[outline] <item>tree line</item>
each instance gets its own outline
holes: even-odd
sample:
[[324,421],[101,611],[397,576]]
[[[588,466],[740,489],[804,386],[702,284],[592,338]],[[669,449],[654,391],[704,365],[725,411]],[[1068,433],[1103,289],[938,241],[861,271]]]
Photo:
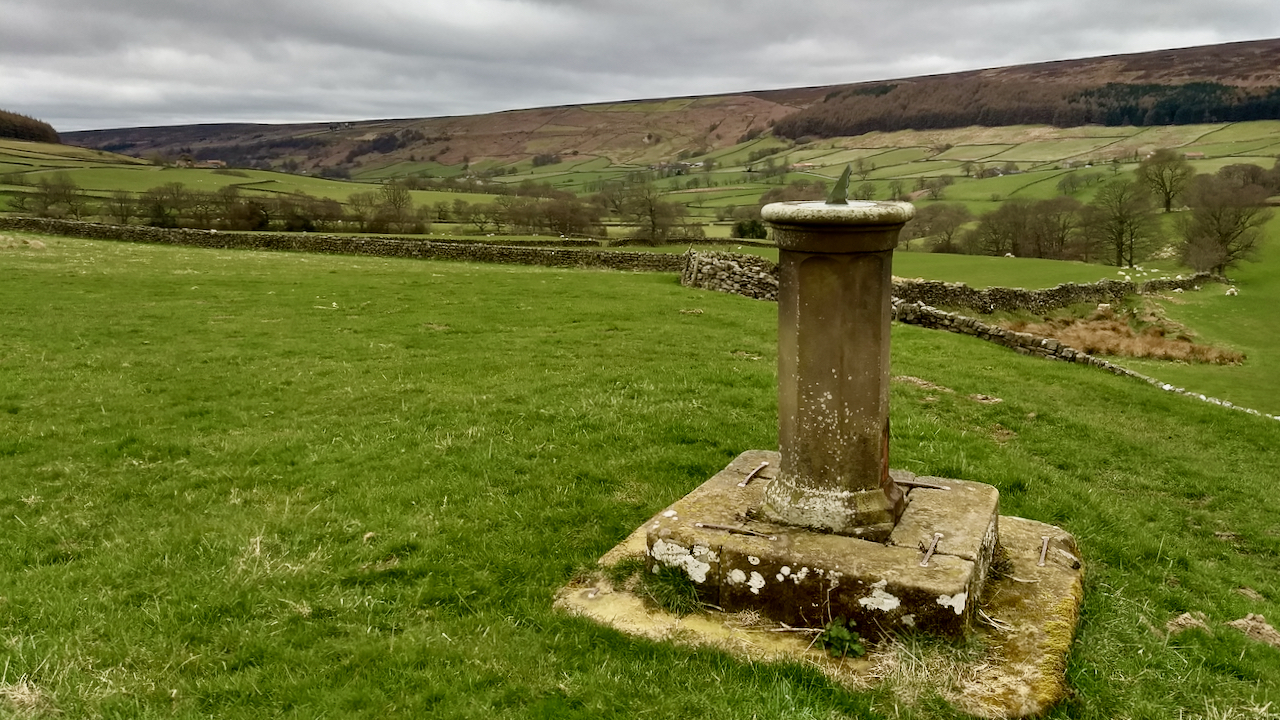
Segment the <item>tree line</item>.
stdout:
[[390,182],[348,195],[346,202],[296,192],[271,196],[245,194],[234,184],[210,192],[193,189],[180,182],[167,183],[140,193],[117,190],[104,197],[91,195],[80,188],[67,172],[59,172],[39,179],[28,192],[15,194],[9,202],[12,210],[37,216],[81,220],[100,219],[122,225],[141,224],[169,228],[191,228],[249,231],[397,233],[424,234],[437,222],[450,223],[476,233],[524,233],[584,237],[605,237],[604,219],[610,216],[631,227],[630,240],[653,245],[703,237],[702,226],[687,221],[685,206],[667,201],[654,183],[624,180],[604,184],[596,194],[584,199],[570,193],[530,183],[512,187],[491,202],[470,202],[462,198],[418,205],[410,192],[420,184],[412,179]]
[[31,117],[11,112],[0,110],[0,138],[6,138],[36,142],[53,143],[60,143],[60,137],[53,127],[47,123]]
[[1174,85],[1111,83],[1097,88],[1026,81],[953,76],[946,78],[928,78],[879,87],[875,93],[863,88],[833,91],[823,101],[776,121],[773,134],[785,138],[850,136],[879,131],[942,129],[971,126],[998,126],[1033,124],[1071,127],[1089,124],[1141,126],[1243,121],[1280,118],[1280,88],[1243,88],[1208,82]]
[[[903,231],[903,242],[925,238],[931,251],[1102,262],[1121,267],[1132,267],[1160,250],[1175,250],[1182,263],[1196,270],[1220,274],[1255,256],[1264,237],[1263,228],[1273,215],[1265,200],[1280,191],[1280,162],[1270,170],[1251,164],[1228,165],[1212,175],[1196,174],[1180,154],[1161,149],[1143,161],[1134,177],[1090,178],[1090,184],[1100,185],[1087,204],[1068,194],[1045,200],[1006,199],[996,210],[975,218],[965,206],[951,203],[924,204]],[[1159,214],[1180,209],[1170,224],[1174,237],[1165,237]],[[1081,185],[1064,181],[1058,185],[1079,193]]]

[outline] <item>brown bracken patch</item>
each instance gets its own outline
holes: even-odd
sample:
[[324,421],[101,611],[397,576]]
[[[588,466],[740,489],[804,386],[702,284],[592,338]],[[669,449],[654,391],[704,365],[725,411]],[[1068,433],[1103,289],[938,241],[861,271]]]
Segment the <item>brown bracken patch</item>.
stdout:
[[1183,329],[1167,327],[1163,324],[1151,324],[1136,330],[1126,320],[1118,318],[1109,310],[1100,310],[1088,318],[1047,318],[1042,322],[1013,321],[1002,324],[1006,329],[1055,339],[1072,348],[1085,353],[1223,365],[1239,365],[1245,358],[1244,353],[1197,343]]

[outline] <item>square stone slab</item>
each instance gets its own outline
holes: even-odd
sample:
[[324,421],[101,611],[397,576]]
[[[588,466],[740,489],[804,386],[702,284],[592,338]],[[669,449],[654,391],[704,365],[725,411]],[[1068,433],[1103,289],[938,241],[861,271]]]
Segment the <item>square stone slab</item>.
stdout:
[[[1083,571],[1073,537],[1058,527],[1007,516],[1000,519],[1002,554],[1006,562],[985,588],[974,632],[982,637],[985,652],[958,666],[952,662],[922,663],[929,675],[918,678],[963,712],[985,718],[1039,717],[1069,693],[1064,671],[1078,620],[1083,590]],[[749,662],[798,662],[818,668],[832,680],[853,691],[867,690],[901,669],[900,647],[892,637],[870,644],[865,658],[832,658],[813,642],[814,633],[795,631],[752,615],[721,612],[713,609],[679,618],[649,604],[630,588],[631,581],[615,587],[609,580],[609,569],[623,561],[646,557],[646,535],[652,520],[600,558],[601,572],[577,578],[557,593],[556,607],[637,637],[723,651]],[[1050,539],[1044,565],[1038,564],[1045,537]]]
[[[947,490],[906,485],[908,503],[897,542],[880,543],[768,522],[759,513],[765,485],[775,474],[779,457],[777,452],[747,451],[704,484],[654,517],[645,527],[645,546],[650,569],[663,565],[680,569],[697,585],[702,600],[727,612],[754,610],[779,623],[819,628],[837,616],[851,620],[863,637],[878,638],[897,628],[917,628],[936,634],[958,638],[971,627],[997,540],[998,493],[988,485],[930,478],[926,484],[946,485]],[[910,484],[915,476],[895,471],[894,476]],[[935,532],[943,534],[936,545],[931,542]]]

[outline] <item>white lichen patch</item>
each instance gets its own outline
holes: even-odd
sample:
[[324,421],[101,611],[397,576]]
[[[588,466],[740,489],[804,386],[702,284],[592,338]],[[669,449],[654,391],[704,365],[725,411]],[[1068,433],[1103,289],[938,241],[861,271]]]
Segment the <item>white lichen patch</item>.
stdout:
[[683,569],[692,581],[699,583],[705,583],[712,562],[717,562],[717,554],[705,546],[696,546],[691,550],[682,546],[677,543],[669,542],[659,539],[652,546],[650,554],[657,562],[669,567],[677,567]]
[[808,576],[809,572],[809,567],[803,567],[799,572],[795,573],[790,576],[793,582],[798,585],[801,582]]
[[729,573],[728,580],[731,585],[738,585],[746,582],[747,578],[746,574],[741,569],[734,569]]
[[677,516],[677,512],[674,510],[666,510],[662,515],[663,517],[668,518],[673,518]]
[[827,573],[827,578],[832,589],[833,589],[839,586],[839,580],[844,574],[838,571],[832,570]]
[[748,584],[753,594],[759,594],[761,588],[767,583],[761,574],[753,571],[750,576]]
[[904,615],[901,619],[901,623],[909,627],[915,627],[915,620],[914,615],[908,615]]
[[747,560],[751,565],[755,566],[760,564],[760,558],[753,556],[748,556]]
[[886,591],[887,584],[887,580],[881,580],[871,585],[873,591],[871,595],[867,597],[858,599],[858,603],[865,608],[889,612],[898,608],[901,604],[900,599]]
[[966,606],[967,596],[967,592],[962,592],[952,596],[943,595],[938,598],[937,603],[944,607],[951,607],[954,611],[956,615],[962,615]]

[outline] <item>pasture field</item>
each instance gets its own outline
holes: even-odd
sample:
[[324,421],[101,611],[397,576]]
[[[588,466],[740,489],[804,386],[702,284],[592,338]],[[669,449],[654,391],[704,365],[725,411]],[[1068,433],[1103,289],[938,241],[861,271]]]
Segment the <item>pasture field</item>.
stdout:
[[[721,653],[633,639],[552,610],[553,593],[641,523],[750,448],[776,448],[775,306],[682,287],[665,275],[190,249],[45,237],[39,250],[10,235],[0,248],[0,668],[0,717],[724,718],[956,718],[957,712],[920,685],[913,668],[964,650],[912,638],[888,649],[899,659],[878,690],[842,689],[803,664],[745,664]],[[936,389],[896,381],[892,387],[893,464],[911,471],[994,483],[1004,512],[1061,525],[1079,538],[1087,571],[1083,615],[1066,673],[1074,691],[1051,718],[1269,718],[1280,701],[1280,652],[1223,624],[1251,613],[1280,618],[1277,530],[1280,423],[1220,408],[1086,367],[1030,359],[972,338],[899,325],[893,329],[893,375],[928,379]],[[1207,629],[1171,634],[1165,624],[1187,612],[1203,613]],[[1003,400],[991,405],[969,399],[979,393]]]
[[[214,170],[194,168],[163,167],[152,165],[113,164],[88,166],[45,165],[37,169],[28,168],[20,173],[25,185],[32,185],[57,173],[65,173],[82,189],[92,196],[105,197],[117,190],[139,193],[169,183],[181,183],[191,190],[210,192],[229,186],[236,186],[246,195],[274,196],[304,193],[315,197],[346,202],[353,193],[377,191],[378,185],[260,170]],[[416,204],[448,202],[461,198],[470,203],[492,202],[497,196],[485,193],[465,193],[425,190],[410,190]],[[9,185],[9,189],[23,191],[24,187]]]
[[983,144],[981,145],[963,145],[957,146],[936,155],[934,159],[943,159],[965,161],[988,161],[993,157],[1018,146],[1007,144]]
[[[714,160],[716,168],[708,174],[696,167],[688,173],[655,180],[672,200],[685,205],[693,217],[707,221],[720,206],[753,206],[768,189],[799,180],[835,180],[846,165],[862,160],[875,166],[869,174],[879,200],[889,197],[889,182],[898,181],[910,192],[918,181],[949,175],[957,179],[943,199],[963,203],[978,215],[997,208],[1002,200],[1013,198],[1039,199],[1057,196],[1056,180],[1068,161],[1110,168],[1113,156],[1126,160],[1114,169],[1129,174],[1136,166],[1130,158],[1163,146],[1206,155],[1191,162],[1199,172],[1213,172],[1228,164],[1244,162],[1270,167],[1280,151],[1280,120],[1245,123],[1137,128],[1088,127],[1059,129],[1040,126],[976,127],[942,131],[907,131],[820,140],[799,144],[765,135],[688,160]],[[197,189],[214,189],[234,183],[248,193],[269,196],[301,192],[345,202],[352,193],[372,189],[369,185],[409,176],[453,177],[468,172],[460,165],[448,166],[426,161],[372,163],[354,171],[355,183],[259,170],[235,171],[239,178],[206,169],[158,168],[137,159],[73,147],[0,141],[0,184],[3,194],[27,191],[17,180],[28,186],[55,171],[64,171],[93,195],[104,196],[118,188],[138,192],[173,180]],[[517,172],[491,178],[491,182],[509,186],[527,181],[544,182],[581,196],[591,195],[604,182],[621,180],[631,173],[651,171],[648,162],[675,161],[676,144],[673,139],[625,163],[590,154],[564,157],[560,163],[534,167],[531,160],[479,159],[468,169],[475,171],[512,168]],[[1023,173],[983,179],[963,177],[963,163],[981,162],[991,166],[1015,161]],[[807,163],[813,166],[767,179],[747,169],[761,170],[766,158],[750,161],[752,152],[777,151],[768,157],[781,165]],[[627,103],[597,108],[642,113],[669,110],[665,103]],[[456,200],[457,194],[413,191],[417,204]],[[479,193],[462,196],[470,203],[493,202],[495,195]],[[1088,188],[1077,197],[1087,202],[1093,190]],[[704,186],[692,192],[687,188],[694,180]]]
[[1268,228],[1268,241],[1261,254],[1261,263],[1244,263],[1229,274],[1240,294],[1228,297],[1223,286],[1211,284],[1198,293],[1167,294],[1157,301],[1167,317],[1190,328],[1206,341],[1227,346],[1245,353],[1247,357],[1242,365],[1229,367],[1158,363],[1128,359],[1115,360],[1120,364],[1181,387],[1275,415],[1280,415],[1280,335],[1276,331],[1275,309],[1280,303],[1280,219],[1273,219]]

